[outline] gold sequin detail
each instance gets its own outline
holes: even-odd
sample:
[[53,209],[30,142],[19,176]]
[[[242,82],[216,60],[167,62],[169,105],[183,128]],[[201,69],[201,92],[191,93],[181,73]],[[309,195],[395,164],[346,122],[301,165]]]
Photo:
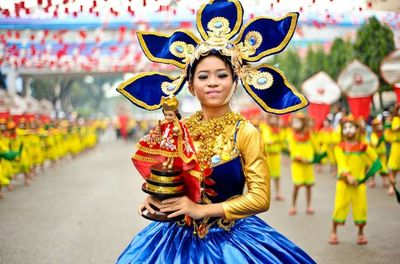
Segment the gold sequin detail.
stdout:
[[180,78],[172,82],[164,82],[161,84],[161,88],[164,94],[169,95],[174,95],[175,93],[178,89],[179,88],[181,79]]
[[250,84],[251,83],[254,87],[255,88],[259,90],[264,90],[270,88],[273,84],[273,75],[268,72],[260,72],[252,76],[250,76],[251,80]]
[[[201,167],[203,168],[210,167],[210,163],[211,157],[215,155],[216,143],[216,139],[221,135],[225,135],[228,129],[232,129],[232,125],[234,125],[240,120],[246,120],[240,114],[231,112],[227,112],[224,116],[213,119],[207,121],[203,120],[203,116],[202,112],[197,112],[186,121],[187,126],[190,134],[195,141],[199,141],[200,143],[199,149],[197,153],[197,157]],[[232,140],[230,138],[226,140]]]
[[146,188],[151,191],[156,193],[163,194],[173,194],[181,192],[185,190],[185,188],[182,184],[182,186],[172,187],[168,187],[158,186],[148,183],[146,183]]
[[229,20],[223,17],[215,17],[209,21],[207,25],[207,27],[212,33],[212,35],[216,35],[220,36],[223,35],[227,35],[231,30],[229,27]]
[[194,53],[195,48],[192,44],[188,44],[182,41],[174,41],[170,46],[169,51],[176,57],[184,59],[183,61],[185,64]]
[[259,32],[255,31],[251,31],[247,33],[245,37],[245,41],[244,41],[246,46],[250,46],[254,50],[253,54],[257,48],[259,48],[263,40],[262,36]]

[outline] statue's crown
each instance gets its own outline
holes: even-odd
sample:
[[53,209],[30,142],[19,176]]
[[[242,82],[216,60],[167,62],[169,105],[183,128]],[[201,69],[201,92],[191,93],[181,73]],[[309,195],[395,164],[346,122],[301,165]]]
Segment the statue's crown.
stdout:
[[171,96],[167,97],[162,97],[161,99],[161,103],[163,110],[172,111],[176,111],[178,108],[179,102],[175,96]]

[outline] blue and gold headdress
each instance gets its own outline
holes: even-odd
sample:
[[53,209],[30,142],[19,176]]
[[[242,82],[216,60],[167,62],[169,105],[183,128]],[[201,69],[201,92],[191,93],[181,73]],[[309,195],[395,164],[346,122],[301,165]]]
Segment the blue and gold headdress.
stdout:
[[277,114],[289,113],[305,107],[308,103],[304,96],[298,93],[294,87],[290,84],[279,69],[265,63],[258,66],[251,65],[269,55],[279,53],[287,46],[295,31],[298,17],[298,13],[289,13],[280,19],[273,19],[263,16],[253,18],[242,26],[243,8],[239,0],[210,0],[208,4],[202,5],[197,13],[196,22],[201,39],[197,37],[191,32],[184,30],[178,30],[169,35],[155,32],[138,32],[139,43],[147,57],[154,62],[176,65],[182,70],[182,74],[177,77],[155,72],[141,73],[130,79],[120,84],[117,90],[139,107],[149,110],[155,110],[161,108],[161,96],[168,96],[177,95],[190,78],[189,73],[194,61],[214,50],[230,59],[235,72],[241,81],[246,91],[265,111]]

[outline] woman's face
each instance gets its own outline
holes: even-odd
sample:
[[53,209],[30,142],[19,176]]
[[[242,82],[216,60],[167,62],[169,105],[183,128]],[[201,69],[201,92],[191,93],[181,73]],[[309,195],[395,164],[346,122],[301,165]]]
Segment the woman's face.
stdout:
[[210,55],[199,62],[194,72],[192,81],[189,86],[190,91],[196,96],[197,96],[200,102],[203,106],[214,107],[224,106],[228,104],[232,96],[236,82],[234,82],[231,70],[227,64],[216,56]]

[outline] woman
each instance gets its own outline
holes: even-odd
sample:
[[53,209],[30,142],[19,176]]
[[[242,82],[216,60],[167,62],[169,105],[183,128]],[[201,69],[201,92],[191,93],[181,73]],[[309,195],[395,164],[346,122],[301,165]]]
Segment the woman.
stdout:
[[[253,57],[257,60],[265,56],[265,49],[272,48],[264,46],[261,50],[254,50],[254,44],[261,48],[261,39],[271,39],[266,36],[260,37],[253,28],[249,35],[243,30],[243,40],[241,44],[231,42],[229,38],[239,31],[241,23],[230,20],[232,16],[241,18],[243,11],[239,1],[213,1],[201,7],[198,13],[198,28],[204,40],[200,45],[198,40],[189,43],[191,35],[182,36],[182,31],[176,32],[170,36],[153,35],[149,38],[150,33],[139,33],[139,40],[147,56],[155,61],[173,64],[184,69],[183,78],[174,79],[159,73],[147,73],[141,74],[121,84],[118,90],[135,104],[149,110],[160,109],[159,98],[154,99],[155,87],[159,86],[164,94],[177,94],[184,84],[184,80],[188,81],[190,91],[200,102],[202,111],[196,113],[185,121],[193,141],[196,152],[201,190],[201,201],[194,201],[186,197],[171,198],[161,202],[150,196],[138,207],[139,213],[144,209],[154,214],[153,205],[171,218],[185,215],[185,221],[178,222],[153,222],[136,236],[118,259],[118,263],[315,263],[312,259],[298,247],[270,227],[255,215],[268,210],[270,202],[270,192],[269,175],[263,141],[259,132],[239,114],[232,112],[230,106],[231,100],[240,79],[248,93],[266,110],[277,113],[284,113],[299,109],[307,105],[305,98],[296,93],[280,72],[271,66],[253,67],[246,63]],[[288,16],[281,28],[286,28],[276,39],[287,42],[294,31],[296,21]],[[153,99],[144,93],[153,89]],[[275,44],[280,50],[285,47],[280,42]],[[269,19],[264,23],[271,23],[278,28],[274,21]],[[246,184],[248,192],[243,195],[243,189]],[[243,28],[250,28],[251,22]],[[201,28],[207,24],[207,30]],[[152,41],[157,43],[153,45],[148,43]],[[195,49],[188,45],[197,45]],[[235,25],[232,30],[228,25]],[[286,95],[286,101],[281,100]]]

